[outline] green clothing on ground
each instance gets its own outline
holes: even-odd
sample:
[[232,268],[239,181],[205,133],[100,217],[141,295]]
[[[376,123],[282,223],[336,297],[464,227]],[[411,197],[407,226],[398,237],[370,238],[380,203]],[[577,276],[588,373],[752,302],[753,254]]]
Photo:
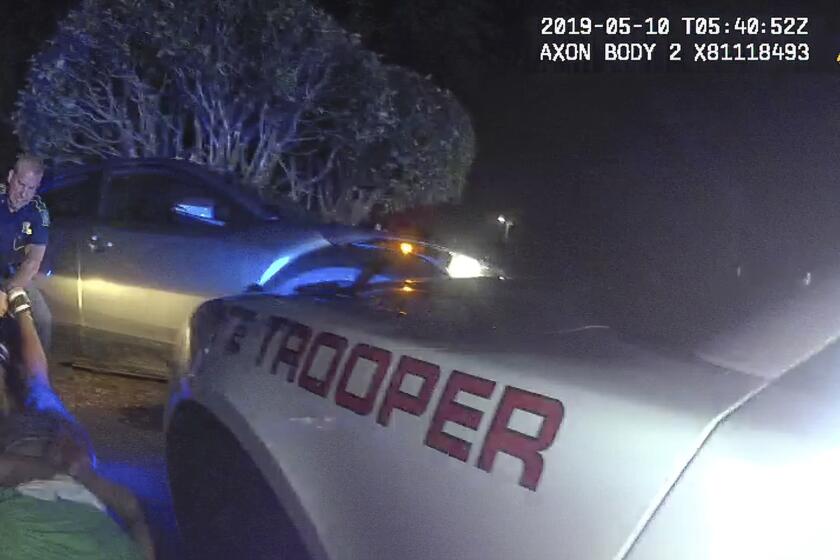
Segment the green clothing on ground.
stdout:
[[141,550],[110,516],[92,506],[64,500],[52,502],[21,495],[14,489],[0,488],[0,560],[142,560]]

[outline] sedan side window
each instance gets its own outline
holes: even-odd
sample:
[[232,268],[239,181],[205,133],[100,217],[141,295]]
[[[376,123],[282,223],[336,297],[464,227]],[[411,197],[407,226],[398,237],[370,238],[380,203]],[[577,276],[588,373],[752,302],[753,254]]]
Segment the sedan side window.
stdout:
[[100,173],[92,172],[66,177],[49,178],[45,180],[44,191],[42,198],[45,202],[53,220],[95,217],[98,213]]
[[[182,180],[164,175],[146,173],[144,174],[116,175],[111,178],[108,190],[106,213],[111,220],[122,223],[148,225],[172,225],[188,227],[217,226],[240,224],[245,220],[244,212],[235,203],[200,185],[188,184]],[[177,205],[180,211],[174,210]]]

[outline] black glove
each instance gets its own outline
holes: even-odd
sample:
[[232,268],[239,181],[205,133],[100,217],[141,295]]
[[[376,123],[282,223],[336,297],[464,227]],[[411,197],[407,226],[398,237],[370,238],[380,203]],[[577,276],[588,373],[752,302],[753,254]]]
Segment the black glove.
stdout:
[[8,299],[9,312],[15,317],[24,312],[31,310],[31,302],[25,290],[21,288],[14,288],[7,293]]

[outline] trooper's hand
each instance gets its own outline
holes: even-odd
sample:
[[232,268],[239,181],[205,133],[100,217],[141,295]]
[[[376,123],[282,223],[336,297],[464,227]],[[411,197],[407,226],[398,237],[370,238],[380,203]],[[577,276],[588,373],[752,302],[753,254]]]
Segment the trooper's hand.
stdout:
[[9,309],[8,296],[4,291],[0,290],[0,317],[5,316]]

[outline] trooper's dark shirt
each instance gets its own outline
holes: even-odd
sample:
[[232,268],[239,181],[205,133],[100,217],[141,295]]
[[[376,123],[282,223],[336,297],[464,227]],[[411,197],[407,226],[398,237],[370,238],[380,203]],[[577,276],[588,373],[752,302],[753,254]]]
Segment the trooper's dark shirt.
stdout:
[[16,266],[23,262],[25,255],[24,249],[28,244],[43,245],[48,244],[50,222],[47,208],[43,201],[37,195],[27,204],[15,212],[11,212],[8,205],[6,185],[0,184],[0,275],[7,274],[8,266]]

